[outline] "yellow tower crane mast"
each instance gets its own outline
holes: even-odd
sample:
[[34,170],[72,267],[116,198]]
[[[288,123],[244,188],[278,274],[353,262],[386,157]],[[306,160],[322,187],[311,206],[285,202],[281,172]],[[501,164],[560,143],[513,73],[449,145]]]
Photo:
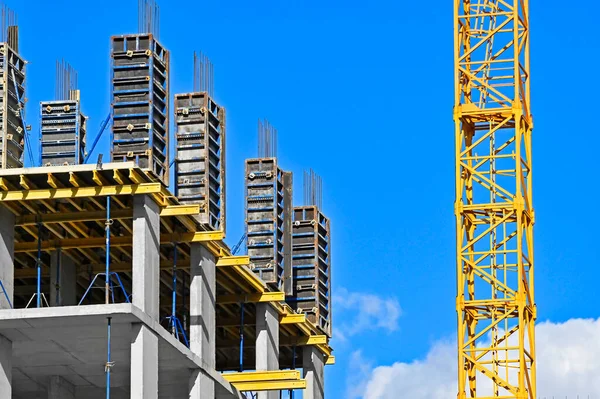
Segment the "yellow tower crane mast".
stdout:
[[458,351],[458,398],[499,398],[536,399],[536,374],[534,328],[535,320],[533,238],[534,213],[532,205],[531,156],[531,136],[533,124],[530,107],[529,16],[528,0],[454,0],[455,62],[455,93],[456,199]]

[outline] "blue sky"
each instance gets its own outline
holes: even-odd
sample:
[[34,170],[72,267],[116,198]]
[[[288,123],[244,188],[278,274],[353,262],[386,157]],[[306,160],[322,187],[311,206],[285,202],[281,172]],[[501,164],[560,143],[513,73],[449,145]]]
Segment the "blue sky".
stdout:
[[[455,242],[453,207],[454,198],[452,1],[402,2],[389,0],[359,1],[204,1],[162,0],[161,5],[161,41],[171,52],[172,93],[192,91],[192,51],[205,51],[215,66],[215,99],[227,108],[228,242],[235,244],[243,231],[243,159],[256,155],[256,119],[266,117],[279,131],[279,159],[283,167],[296,173],[295,200],[302,201],[301,170],[312,167],[324,180],[324,210],[333,222],[333,286],[338,295],[339,310],[334,309],[334,326],[347,338],[334,340],[338,365],[327,369],[328,398],[347,398],[348,380],[356,378],[350,362],[359,354],[374,367],[423,358],[434,344],[455,334]],[[600,263],[598,193],[600,130],[595,122],[600,85],[598,27],[599,3],[591,0],[568,3],[556,1],[531,2],[532,80],[532,103],[535,125],[533,142],[536,274],[536,294],[540,321],[564,322],[573,318],[597,318],[600,314],[597,287],[597,267]],[[89,128],[93,135],[109,110],[109,39],[112,34],[134,33],[137,28],[137,0],[72,1],[5,1],[19,14],[21,54],[28,60],[27,119],[37,137],[39,100],[53,99],[55,60],[62,57],[78,70],[84,110],[90,117]],[[108,134],[99,147],[104,153],[108,147]]]

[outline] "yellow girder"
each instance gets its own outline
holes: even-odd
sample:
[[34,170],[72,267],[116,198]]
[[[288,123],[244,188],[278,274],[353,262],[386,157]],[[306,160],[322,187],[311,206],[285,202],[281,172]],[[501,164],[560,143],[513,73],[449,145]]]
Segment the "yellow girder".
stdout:
[[[80,198],[101,196],[127,195],[161,193],[162,188],[160,183],[142,183],[141,184],[114,186],[98,186],[86,187],[76,186],[72,188],[17,190],[13,191],[0,191],[0,201],[23,201],[44,200],[74,198]],[[75,178],[75,184],[79,184]],[[23,183],[28,186],[27,182]]]
[[249,294],[229,295],[221,295],[217,296],[217,302],[221,304],[250,303],[273,302],[285,301],[285,294],[282,292],[264,292],[262,293]]

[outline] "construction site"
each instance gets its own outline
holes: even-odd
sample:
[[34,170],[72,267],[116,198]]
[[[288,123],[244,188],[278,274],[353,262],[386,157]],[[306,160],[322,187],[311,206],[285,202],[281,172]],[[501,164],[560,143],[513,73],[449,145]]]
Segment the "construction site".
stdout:
[[[14,13],[3,7],[0,56],[0,398],[36,399],[123,398],[193,398],[324,399],[326,367],[335,364],[332,347],[331,224],[324,210],[322,180],[308,165],[303,176],[303,202],[294,204],[293,174],[282,165],[277,153],[277,131],[266,119],[257,122],[258,147],[256,157],[245,160],[245,235],[226,239],[226,149],[227,127],[226,108],[214,100],[213,64],[203,53],[194,54],[194,75],[189,78],[189,92],[171,93],[171,52],[160,40],[160,10],[154,0],[139,0],[138,33],[116,32],[110,39],[111,109],[99,132],[91,132],[83,106],[87,94],[78,90],[77,72],[65,61],[57,62],[55,98],[39,104],[40,132],[39,153],[32,153],[30,129],[24,116],[27,81],[26,57],[19,52],[19,30]],[[473,398],[537,399],[534,278],[531,138],[533,123],[530,106],[529,11],[528,0],[455,0],[454,5],[454,73],[456,269],[457,279],[457,389],[446,397]],[[109,135],[110,151],[95,157],[90,156],[102,136]],[[27,153],[34,166],[23,167]]]
[[[226,109],[214,101],[213,65],[205,55],[194,53],[194,77],[190,76],[188,93],[170,93],[170,51],[159,40],[159,6],[152,0],[139,0],[138,32],[110,37],[111,109],[99,132],[90,132],[84,105],[87,93],[78,90],[77,71],[64,61],[57,62],[55,98],[39,103],[40,154],[32,154],[30,129],[25,120],[27,74],[25,58],[19,53],[19,30],[14,13],[3,5],[0,50],[0,309],[0,398],[86,398],[277,398],[284,397],[324,398],[324,367],[335,362],[329,342],[331,335],[331,297],[330,224],[322,209],[321,179],[311,170],[304,174],[304,204],[292,203],[292,173],[284,170],[277,160],[277,130],[266,121],[258,123],[258,156],[245,161],[245,234],[233,248],[226,244]],[[102,136],[110,136],[110,153],[90,156]],[[26,153],[34,166],[23,167]]]

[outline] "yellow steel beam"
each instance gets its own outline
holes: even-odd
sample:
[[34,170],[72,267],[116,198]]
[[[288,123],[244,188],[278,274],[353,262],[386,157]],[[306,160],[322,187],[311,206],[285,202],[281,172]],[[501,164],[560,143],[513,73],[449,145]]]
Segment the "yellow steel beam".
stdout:
[[327,357],[326,362],[325,364],[328,365],[335,365],[335,356],[331,355]]
[[220,304],[251,303],[274,302],[285,301],[285,294],[282,292],[264,292],[262,293],[247,294],[233,295],[221,295],[217,296],[217,302]]
[[0,188],[4,191],[9,191],[9,185],[5,177],[0,177]]
[[297,314],[291,313],[293,314],[288,314],[280,315],[279,320],[280,320],[280,324],[298,324],[306,322],[306,315],[304,314]]
[[[55,199],[78,198],[101,196],[145,194],[159,193],[161,190],[161,183],[144,183],[140,184],[119,186],[104,186],[86,187],[76,186],[72,188],[46,189],[38,189],[15,191],[8,191],[0,192],[0,201],[26,201]],[[79,184],[77,178],[73,178],[72,184]]]
[[289,380],[300,380],[300,372],[297,370],[275,370],[273,371],[254,371],[234,373],[226,373],[222,374],[224,379],[231,383],[248,382],[274,381]]
[[223,256],[218,259],[216,265],[217,267],[238,266],[242,266],[249,265],[249,257],[247,256]]

